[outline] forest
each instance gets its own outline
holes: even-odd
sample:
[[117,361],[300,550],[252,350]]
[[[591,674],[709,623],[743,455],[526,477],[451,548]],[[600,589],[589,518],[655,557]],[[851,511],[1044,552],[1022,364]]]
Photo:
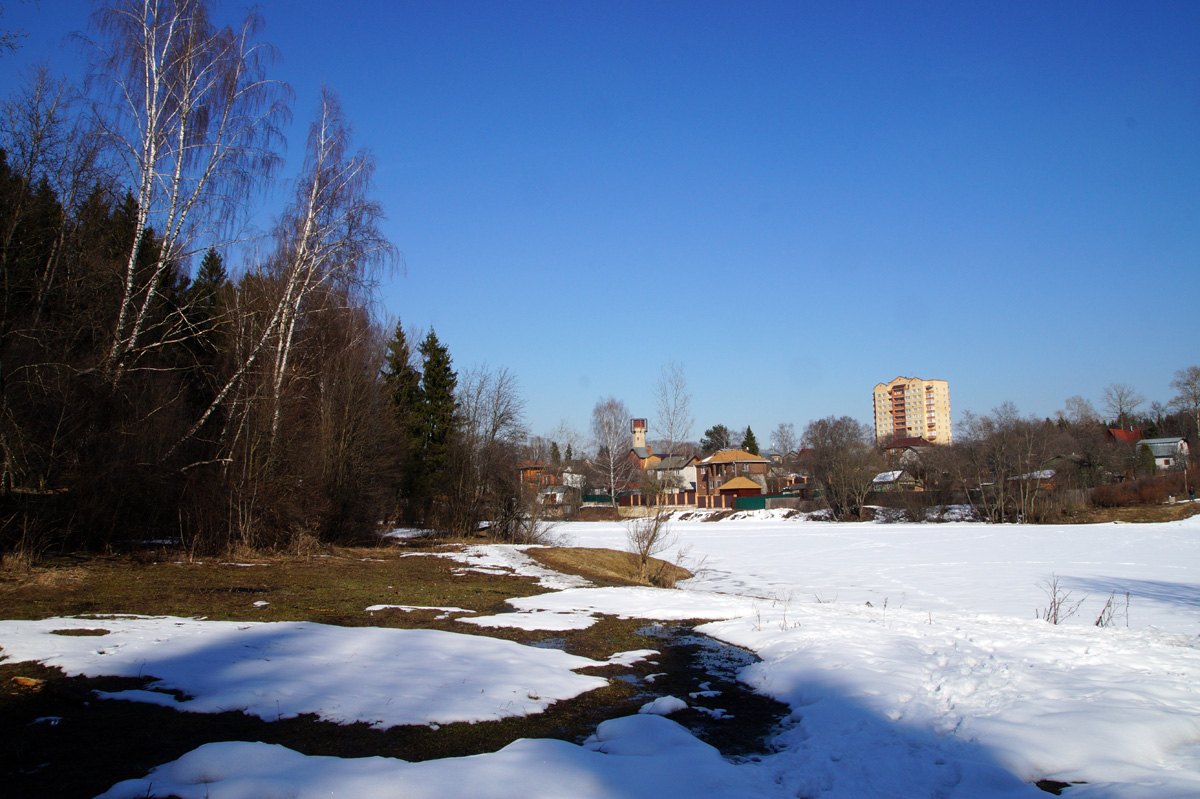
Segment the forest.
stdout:
[[[386,519],[472,530],[483,516],[514,515],[515,486],[496,484],[484,462],[511,452],[524,435],[515,379],[505,371],[471,370],[460,377],[436,333],[383,323],[373,305],[376,282],[398,266],[397,250],[379,231],[384,211],[372,197],[373,159],[351,139],[351,127],[331,87],[317,97],[298,172],[282,176],[282,127],[291,120],[292,91],[271,71],[278,54],[258,37],[263,21],[252,12],[237,26],[217,25],[203,0],[115,1],[96,9],[79,44],[90,54],[88,78],[76,86],[42,66],[30,72],[0,112],[0,253],[3,300],[0,310],[0,550],[33,559],[51,549],[102,548],[127,539],[166,539],[198,552],[238,547],[291,549],[356,539]],[[283,176],[292,194],[268,231],[251,236],[244,223],[251,208]]]

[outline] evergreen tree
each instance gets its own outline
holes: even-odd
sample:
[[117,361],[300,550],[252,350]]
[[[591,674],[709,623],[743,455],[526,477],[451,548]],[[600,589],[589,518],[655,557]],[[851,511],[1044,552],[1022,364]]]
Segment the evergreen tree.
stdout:
[[705,455],[709,455],[723,449],[729,449],[732,445],[732,436],[728,428],[724,425],[718,424],[706,430],[704,436],[699,443],[702,451]]
[[415,430],[417,417],[422,404],[421,393],[421,374],[412,365],[412,353],[404,332],[402,324],[398,321],[393,335],[387,344],[387,349],[383,378],[397,421],[407,430]]
[[427,523],[434,496],[443,492],[449,472],[451,452],[458,425],[458,405],[455,395],[458,374],[451,369],[452,362],[447,348],[441,344],[432,327],[419,348],[423,363],[420,387],[422,401],[417,430],[419,470],[415,492]]
[[399,463],[400,482],[397,509],[398,517],[409,523],[415,522],[419,504],[415,500],[420,482],[420,467],[418,433],[423,406],[420,372],[412,366],[412,352],[407,340],[402,323],[398,321],[392,338],[388,341],[382,378],[397,427],[397,456]]
[[760,455],[759,446],[752,430],[748,425],[741,446],[742,449],[754,455]]
[[570,443],[568,443],[565,452],[565,457],[568,462],[573,461],[574,457],[572,446]]
[[[225,319],[232,288],[221,256],[211,247],[203,257],[195,279],[185,292],[183,312],[188,324],[194,332],[194,337],[187,339],[182,346],[190,355],[183,363],[185,369],[193,376],[188,381],[191,401],[197,414],[201,413],[214,401],[221,382],[220,365],[222,354],[229,351],[229,326],[221,326]],[[224,413],[217,413],[209,426],[215,428],[224,418]]]
[[223,293],[229,284],[228,275],[221,256],[211,247],[206,253],[197,272],[196,277],[189,290],[190,298],[195,307],[209,319],[219,316],[223,308],[224,300]]
[[561,462],[561,454],[557,442],[552,442],[550,452],[550,456],[552,463],[556,465]]

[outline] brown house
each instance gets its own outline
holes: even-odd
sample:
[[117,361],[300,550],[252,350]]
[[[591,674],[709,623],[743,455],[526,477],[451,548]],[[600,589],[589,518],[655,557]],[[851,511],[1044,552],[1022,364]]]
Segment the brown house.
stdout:
[[[764,493],[766,489],[766,480],[771,464],[769,460],[742,450],[729,449],[720,451],[696,463],[697,475],[696,496],[720,495],[723,486],[737,478],[742,478],[758,487],[758,493]],[[750,490],[744,484],[739,482],[742,488],[737,490]]]
[[530,488],[535,490],[548,486],[557,485],[559,481],[556,474],[550,470],[546,463],[536,460],[525,460],[520,463],[519,467],[522,481]]

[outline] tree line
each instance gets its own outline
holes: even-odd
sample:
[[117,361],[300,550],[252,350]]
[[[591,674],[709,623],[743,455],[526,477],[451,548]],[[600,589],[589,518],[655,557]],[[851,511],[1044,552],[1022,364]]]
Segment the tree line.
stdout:
[[[871,481],[886,469],[907,470],[923,492],[909,492],[897,500],[912,516],[920,516],[931,507],[955,502],[969,504],[978,517],[991,522],[1040,521],[1079,503],[1078,492],[1108,487],[1115,482],[1154,476],[1158,471],[1148,449],[1114,439],[1109,429],[1136,429],[1143,438],[1180,437],[1196,442],[1200,415],[1200,366],[1178,370],[1170,386],[1177,392],[1169,404],[1151,403],[1147,412],[1138,412],[1147,403],[1141,394],[1125,383],[1106,386],[1102,397],[1106,420],[1087,399],[1073,395],[1053,418],[1024,417],[1012,402],[1005,402],[987,414],[962,413],[952,444],[921,449],[918,457],[902,463],[887,463],[882,450],[889,442],[875,442],[872,428],[847,416],[822,419],[809,424],[802,435],[797,466],[808,471],[815,484],[821,488],[834,518],[862,518],[864,506],[877,499]],[[1179,461],[1172,469],[1181,474],[1187,463]]]
[[479,368],[458,375],[447,349],[430,329],[413,352],[399,323],[389,332],[372,311],[376,282],[398,264],[397,252],[381,231],[384,211],[372,195],[375,161],[352,141],[350,124],[332,88],[320,90],[288,201],[266,234],[250,240],[243,225],[253,204],[282,171],[282,131],[291,114],[292,91],[271,73],[278,54],[259,37],[263,21],[252,11],[236,25],[218,24],[208,0],[114,0],[97,8],[79,42],[89,55],[89,74],[79,86],[37,66],[0,112],[0,550],[35,555],[53,548],[104,547],[126,539],[166,538],[203,552],[239,546],[291,548],[353,540],[388,518],[464,530],[513,507],[516,481],[494,479],[485,461],[514,456],[524,432],[519,387],[510,373]]
[[[884,499],[875,490],[875,477],[887,471],[905,470],[918,491],[898,491],[889,501],[918,518],[931,508],[955,504],[969,504],[980,519],[996,522],[1044,520],[1077,501],[1078,492],[1110,487],[1115,482],[1145,478],[1159,472],[1147,449],[1116,440],[1108,430],[1136,428],[1142,438],[1178,436],[1196,442],[1200,418],[1200,367],[1192,366],[1178,371],[1170,385],[1176,393],[1169,403],[1151,402],[1128,384],[1112,383],[1102,391],[1102,405],[1107,418],[1082,396],[1071,396],[1053,418],[1024,417],[1010,401],[985,414],[961,413],[953,444],[922,448],[918,457],[890,463],[884,452],[890,441],[876,442],[873,428],[848,416],[831,416],[810,422],[799,436],[791,423],[781,423],[769,436],[769,446],[783,467],[806,473],[835,519],[861,519],[867,506]],[[699,442],[687,441],[691,431],[690,400],[681,365],[666,364],[653,393],[657,410],[655,429],[661,432],[654,454],[705,457],[723,449],[737,448],[760,455],[754,431],[715,424],[706,429]],[[680,488],[669,474],[657,479],[651,472],[640,473],[629,457],[629,411],[622,401],[606,396],[594,406],[591,430],[596,456],[590,463],[592,482],[614,499],[620,490],[638,489],[648,496]],[[1118,501],[1113,492],[1099,492],[1097,502]],[[1158,489],[1141,494],[1157,496]]]

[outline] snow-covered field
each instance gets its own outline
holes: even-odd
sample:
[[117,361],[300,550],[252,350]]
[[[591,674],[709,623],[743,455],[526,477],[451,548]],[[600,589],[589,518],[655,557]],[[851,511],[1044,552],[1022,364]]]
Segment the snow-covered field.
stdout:
[[[583,746],[552,740],[521,740],[493,754],[416,763],[382,758],[310,758],[277,746],[248,742],[210,743],[140,779],[114,786],[105,797],[447,797],[1045,797],[1032,783],[1040,778],[1075,783],[1063,795],[1074,797],[1197,797],[1200,786],[1200,519],[1153,525],[1040,526],[837,524],[787,520],[762,511],[740,520],[676,522],[680,545],[704,570],[682,590],[586,588],[539,572],[554,593],[512,601],[516,613],[484,618],[464,613],[463,622],[554,630],[584,627],[599,613],[659,619],[710,618],[702,632],[756,652],[763,660],[743,670],[741,680],[793,708],[771,755],[731,763],[661,713],[683,703],[664,698],[639,715],[606,721]],[[336,720],[361,719],[377,726],[485,719],[539,712],[547,703],[588,690],[596,679],[573,671],[593,661],[476,636],[421,631],[332,628],[315,624],[225,624],[178,619],[0,621],[0,645],[11,659],[44,659],[74,674],[153,674],[161,683],[115,698],[156,701],[183,709],[240,708],[265,718],[311,712]],[[622,524],[564,524],[558,531],[578,546],[625,547]],[[1055,627],[1034,617],[1049,601],[1044,587],[1056,574],[1061,589],[1084,601],[1075,617]],[[525,570],[521,554],[512,547],[479,547],[461,556],[469,568]],[[1110,627],[1093,625],[1114,590],[1120,607]],[[103,628],[107,634],[79,637],[53,633],[72,628]],[[618,663],[654,654],[641,652],[614,656]]]

